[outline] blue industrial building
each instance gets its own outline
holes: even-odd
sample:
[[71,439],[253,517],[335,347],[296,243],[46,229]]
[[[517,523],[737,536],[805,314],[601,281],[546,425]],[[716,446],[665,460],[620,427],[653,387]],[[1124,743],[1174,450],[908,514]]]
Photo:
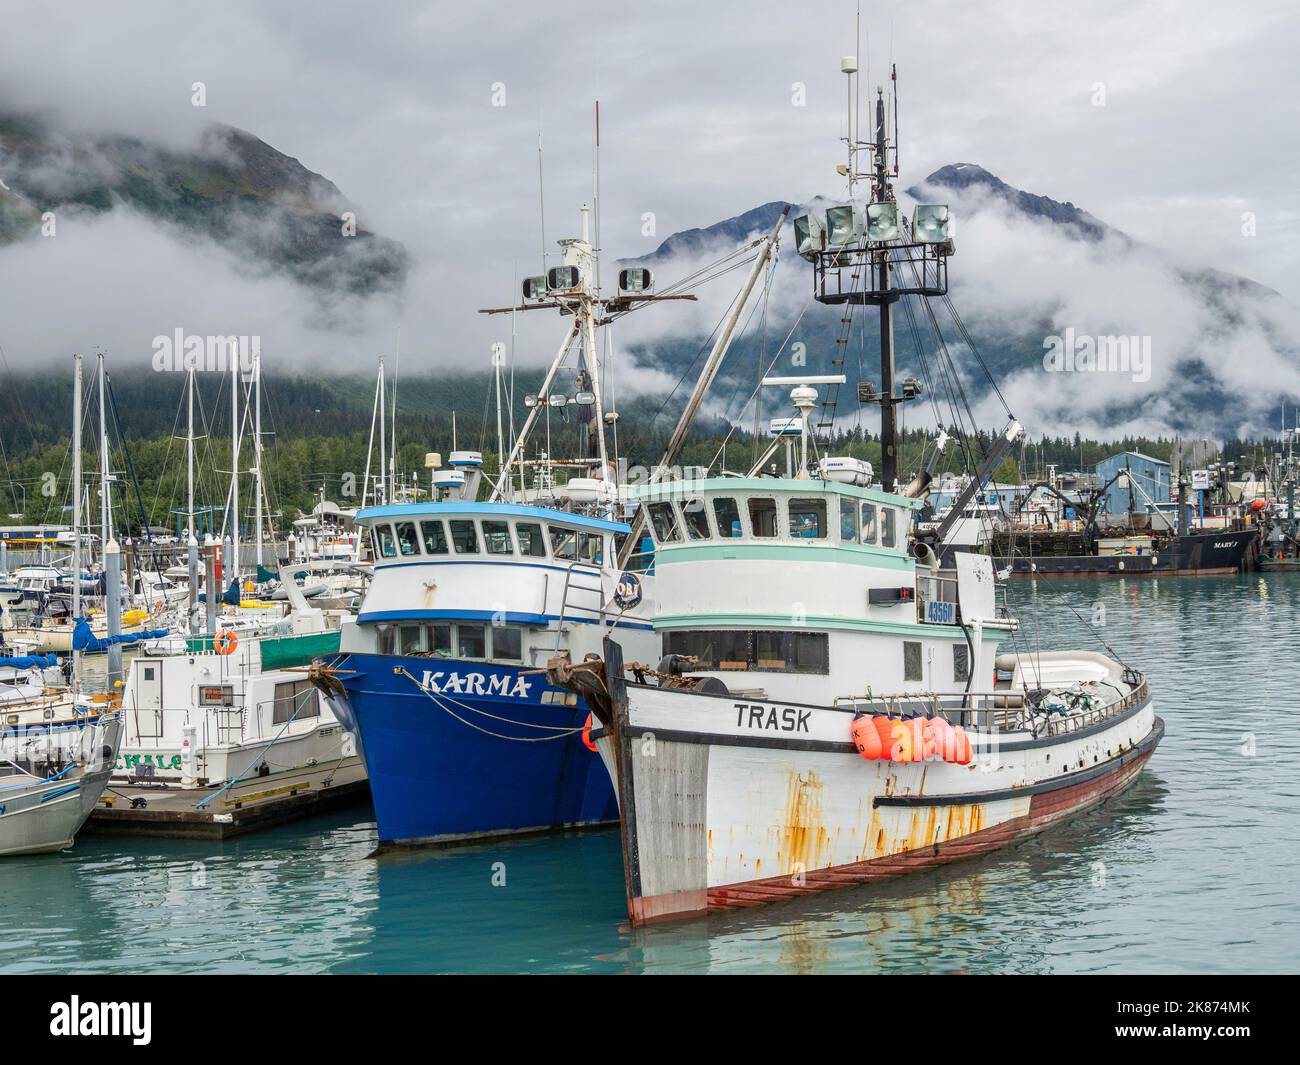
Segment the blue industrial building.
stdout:
[[1131,486],[1121,477],[1106,489],[1103,511],[1113,515],[1124,515],[1131,509],[1139,514],[1154,510],[1153,504],[1169,503],[1170,499],[1170,466],[1167,462],[1136,452],[1121,452],[1096,464],[1095,472],[1098,489],[1107,484],[1119,472],[1127,468],[1132,481]]

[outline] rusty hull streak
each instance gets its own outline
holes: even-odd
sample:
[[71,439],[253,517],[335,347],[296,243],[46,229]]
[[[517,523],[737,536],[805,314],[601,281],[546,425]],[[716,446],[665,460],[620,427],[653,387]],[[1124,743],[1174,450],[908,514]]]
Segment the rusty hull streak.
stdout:
[[829,837],[823,823],[822,800],[823,783],[815,772],[810,770],[804,775],[791,767],[783,822],[778,828],[777,860],[790,876],[829,864]]

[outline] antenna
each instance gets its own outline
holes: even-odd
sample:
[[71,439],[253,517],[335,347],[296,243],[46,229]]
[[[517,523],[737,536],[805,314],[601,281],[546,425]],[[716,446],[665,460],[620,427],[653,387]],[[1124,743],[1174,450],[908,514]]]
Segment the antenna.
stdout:
[[539,115],[538,142],[538,177],[539,199],[539,214],[541,249],[541,273],[546,274],[546,259],[547,255],[545,233],[544,204],[543,148],[542,134]]

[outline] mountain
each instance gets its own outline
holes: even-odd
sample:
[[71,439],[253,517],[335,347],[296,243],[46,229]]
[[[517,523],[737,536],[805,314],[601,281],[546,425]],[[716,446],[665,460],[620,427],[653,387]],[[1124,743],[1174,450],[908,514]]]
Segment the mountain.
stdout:
[[41,238],[42,215],[53,211],[57,222],[125,207],[172,229],[186,239],[207,238],[234,253],[250,272],[286,273],[323,297],[345,292],[362,296],[401,289],[409,267],[409,256],[401,244],[356,225],[355,236],[344,236],[344,212],[359,213],[333,183],[246,131],[217,123],[206,128],[194,149],[179,150],[125,136],[74,134],[50,125],[38,116],[0,112],[0,182],[0,241],[0,245]]
[[[926,415],[947,422],[961,392],[976,406],[995,400],[994,382],[1031,430],[1052,430],[1064,425],[1108,435],[1130,432],[1208,433],[1224,437],[1268,430],[1280,399],[1300,396],[1300,317],[1275,291],[1249,278],[1181,262],[1109,224],[1077,205],[1016,188],[974,163],[943,165],[899,196],[905,217],[913,202],[948,203],[954,215],[957,251],[950,268],[950,294],[982,358],[976,360],[944,306],[932,301],[957,374],[945,373],[927,316],[906,300],[893,320],[898,376],[914,375],[947,391]],[[792,234],[787,226],[763,336],[754,325],[735,342],[715,392],[729,417],[741,417],[736,405],[748,401],[762,356],[768,360],[786,335],[803,345],[809,373],[846,373],[850,382],[878,379],[877,315],[812,302],[813,268],[792,253]],[[706,227],[671,235],[648,255],[621,263],[653,266],[660,288],[770,229],[786,202],[775,200]],[[1052,338],[1067,333],[1105,343],[1112,337],[1131,338],[1151,355],[1143,372],[1073,375],[1047,373],[1043,355]],[[713,320],[697,334],[624,338],[636,362],[693,380]],[[833,417],[840,428],[859,419],[858,405],[831,387],[824,390],[838,405],[822,412],[823,426]],[[791,209],[791,217],[844,201],[820,197]],[[723,280],[717,318],[734,291],[734,273]],[[876,414],[861,415],[864,427],[875,428]],[[983,411],[985,418],[1004,416],[992,405]]]

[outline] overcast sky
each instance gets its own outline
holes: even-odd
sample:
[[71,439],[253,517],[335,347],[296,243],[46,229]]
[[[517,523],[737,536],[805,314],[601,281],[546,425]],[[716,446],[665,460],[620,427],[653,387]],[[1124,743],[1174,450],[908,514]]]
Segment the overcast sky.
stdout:
[[[212,310],[233,305],[299,359],[315,344],[327,359],[369,361],[400,321],[405,367],[483,361],[501,326],[472,312],[512,296],[516,275],[537,272],[537,140],[545,142],[546,240],[574,234],[578,205],[590,199],[593,101],[600,98],[603,121],[603,241],[609,258],[644,253],[675,230],[709,224],[770,200],[839,194],[844,93],[839,57],[854,51],[852,2],[598,4],[255,2],[78,3],[43,6],[0,0],[0,105],[56,110],[65,123],[188,144],[213,119],[247,129],[336,183],[361,210],[361,223],[405,244],[417,260],[402,308],[376,307],[353,335],[302,336],[272,323],[295,312],[284,286],[248,283],[217,256],[175,247],[137,218],[106,222],[42,264],[14,248],[0,252],[0,340],[14,363],[44,353],[45,345],[115,343],[144,360],[149,336],[180,326],[201,333]],[[940,2],[864,3],[862,58],[873,82],[885,78],[891,54],[899,69],[903,187],[947,162],[977,162],[1016,187],[1070,201],[1182,261],[1246,274],[1300,303],[1300,210],[1296,203],[1300,155],[1300,20],[1294,0],[1222,3],[1144,0]],[[194,81],[207,84],[207,108],[190,106]],[[1256,235],[1243,236],[1243,212],[1256,215]],[[644,213],[655,214],[655,235],[641,233]],[[539,333],[537,359],[552,348]]]

